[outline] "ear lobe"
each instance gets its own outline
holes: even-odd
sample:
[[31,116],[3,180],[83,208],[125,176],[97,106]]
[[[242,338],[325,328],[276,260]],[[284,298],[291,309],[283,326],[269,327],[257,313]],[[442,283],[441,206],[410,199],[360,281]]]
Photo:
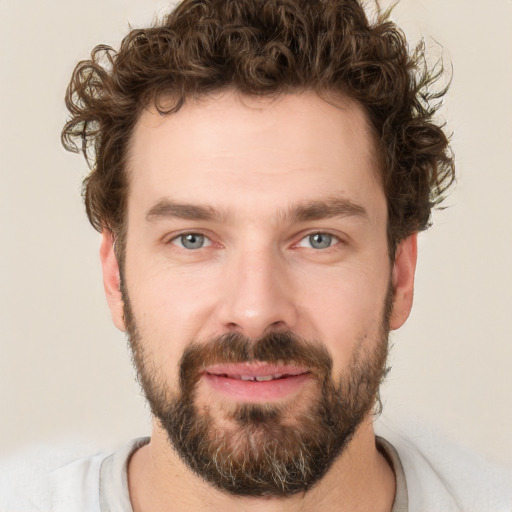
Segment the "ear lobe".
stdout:
[[112,233],[105,229],[102,233],[102,238],[100,248],[100,256],[102,268],[104,288],[112,319],[116,327],[122,331],[126,330],[124,319],[124,304],[120,287],[120,275],[118,263],[114,248],[114,239]]
[[414,281],[417,258],[417,232],[404,240],[400,243],[397,249],[392,274],[392,281],[394,292],[394,298],[392,310],[390,318],[390,329],[395,330],[402,326],[408,318],[412,307],[414,290]]

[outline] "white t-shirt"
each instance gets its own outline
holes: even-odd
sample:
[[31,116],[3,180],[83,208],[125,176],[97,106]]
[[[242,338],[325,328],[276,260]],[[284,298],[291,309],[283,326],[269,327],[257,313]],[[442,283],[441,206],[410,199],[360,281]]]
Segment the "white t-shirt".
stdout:
[[[421,438],[412,440],[394,432],[385,432],[385,440],[377,437],[377,445],[393,466],[397,479],[397,491],[392,512],[512,512],[512,472],[501,470],[487,463],[484,459],[455,447],[437,436],[422,434]],[[0,473],[0,512],[132,512],[128,491],[127,464],[132,453],[139,447],[148,442],[148,437],[131,441],[110,455],[103,454],[80,459],[57,468],[48,470],[37,478],[27,466],[26,472]]]

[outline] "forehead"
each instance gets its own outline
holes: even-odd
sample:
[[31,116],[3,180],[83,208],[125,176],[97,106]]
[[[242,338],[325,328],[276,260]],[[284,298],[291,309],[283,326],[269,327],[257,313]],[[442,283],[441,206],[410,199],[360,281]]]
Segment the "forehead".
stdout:
[[285,207],[297,202],[320,199],[324,196],[349,195],[348,199],[362,201],[374,200],[369,196],[383,196],[378,171],[375,140],[364,110],[354,101],[338,97],[331,101],[326,101],[313,92],[258,98],[242,96],[230,90],[218,94],[189,101],[176,113],[162,116],[154,108],[145,111],[136,125],[131,142],[128,163],[129,184],[128,207],[132,203],[150,206],[150,202],[169,196],[172,200],[210,204],[216,207],[247,207],[249,203],[265,198],[270,204]]

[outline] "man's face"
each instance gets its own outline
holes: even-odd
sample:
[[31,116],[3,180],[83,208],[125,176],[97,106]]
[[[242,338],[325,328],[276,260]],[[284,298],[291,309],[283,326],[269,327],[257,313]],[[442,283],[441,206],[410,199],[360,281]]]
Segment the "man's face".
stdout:
[[[109,297],[115,324],[128,331],[142,383],[156,417],[183,459],[197,472],[228,492],[258,495],[291,493],[312,486],[325,472],[372,408],[384,369],[388,330],[404,322],[410,305],[397,304],[392,292],[403,285],[396,267],[390,265],[386,235],[387,209],[376,163],[375,146],[363,110],[353,102],[338,99],[336,108],[312,93],[288,95],[275,99],[251,99],[228,92],[188,103],[176,114],[161,116],[154,111],[145,111],[134,131],[129,159],[129,188],[122,302]],[[102,249],[106,282],[113,273],[105,254],[113,254],[107,238]]]

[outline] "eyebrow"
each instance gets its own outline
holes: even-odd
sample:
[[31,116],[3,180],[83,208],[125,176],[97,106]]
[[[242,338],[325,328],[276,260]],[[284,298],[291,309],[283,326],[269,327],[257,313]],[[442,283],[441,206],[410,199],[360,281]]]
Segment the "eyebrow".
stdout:
[[362,206],[348,199],[335,197],[324,200],[316,200],[301,204],[291,208],[287,215],[292,221],[299,222],[312,221],[338,217],[359,217],[364,219],[368,219],[368,214],[366,209]]
[[160,218],[175,218],[187,220],[215,221],[221,221],[227,219],[227,214],[223,214],[211,206],[203,206],[183,203],[179,203],[166,199],[162,199],[149,209],[146,215],[146,220],[151,222]]
[[[338,217],[356,217],[368,219],[368,214],[366,209],[362,206],[348,199],[342,198],[329,198],[325,200],[315,200],[293,206],[288,210],[282,211],[280,215],[285,221],[298,222],[303,222],[319,220]],[[152,222],[160,219],[171,218],[175,218],[187,220],[226,222],[230,216],[227,212],[220,211],[211,206],[206,206],[183,203],[178,203],[168,199],[162,199],[149,209],[146,215],[146,220]]]

